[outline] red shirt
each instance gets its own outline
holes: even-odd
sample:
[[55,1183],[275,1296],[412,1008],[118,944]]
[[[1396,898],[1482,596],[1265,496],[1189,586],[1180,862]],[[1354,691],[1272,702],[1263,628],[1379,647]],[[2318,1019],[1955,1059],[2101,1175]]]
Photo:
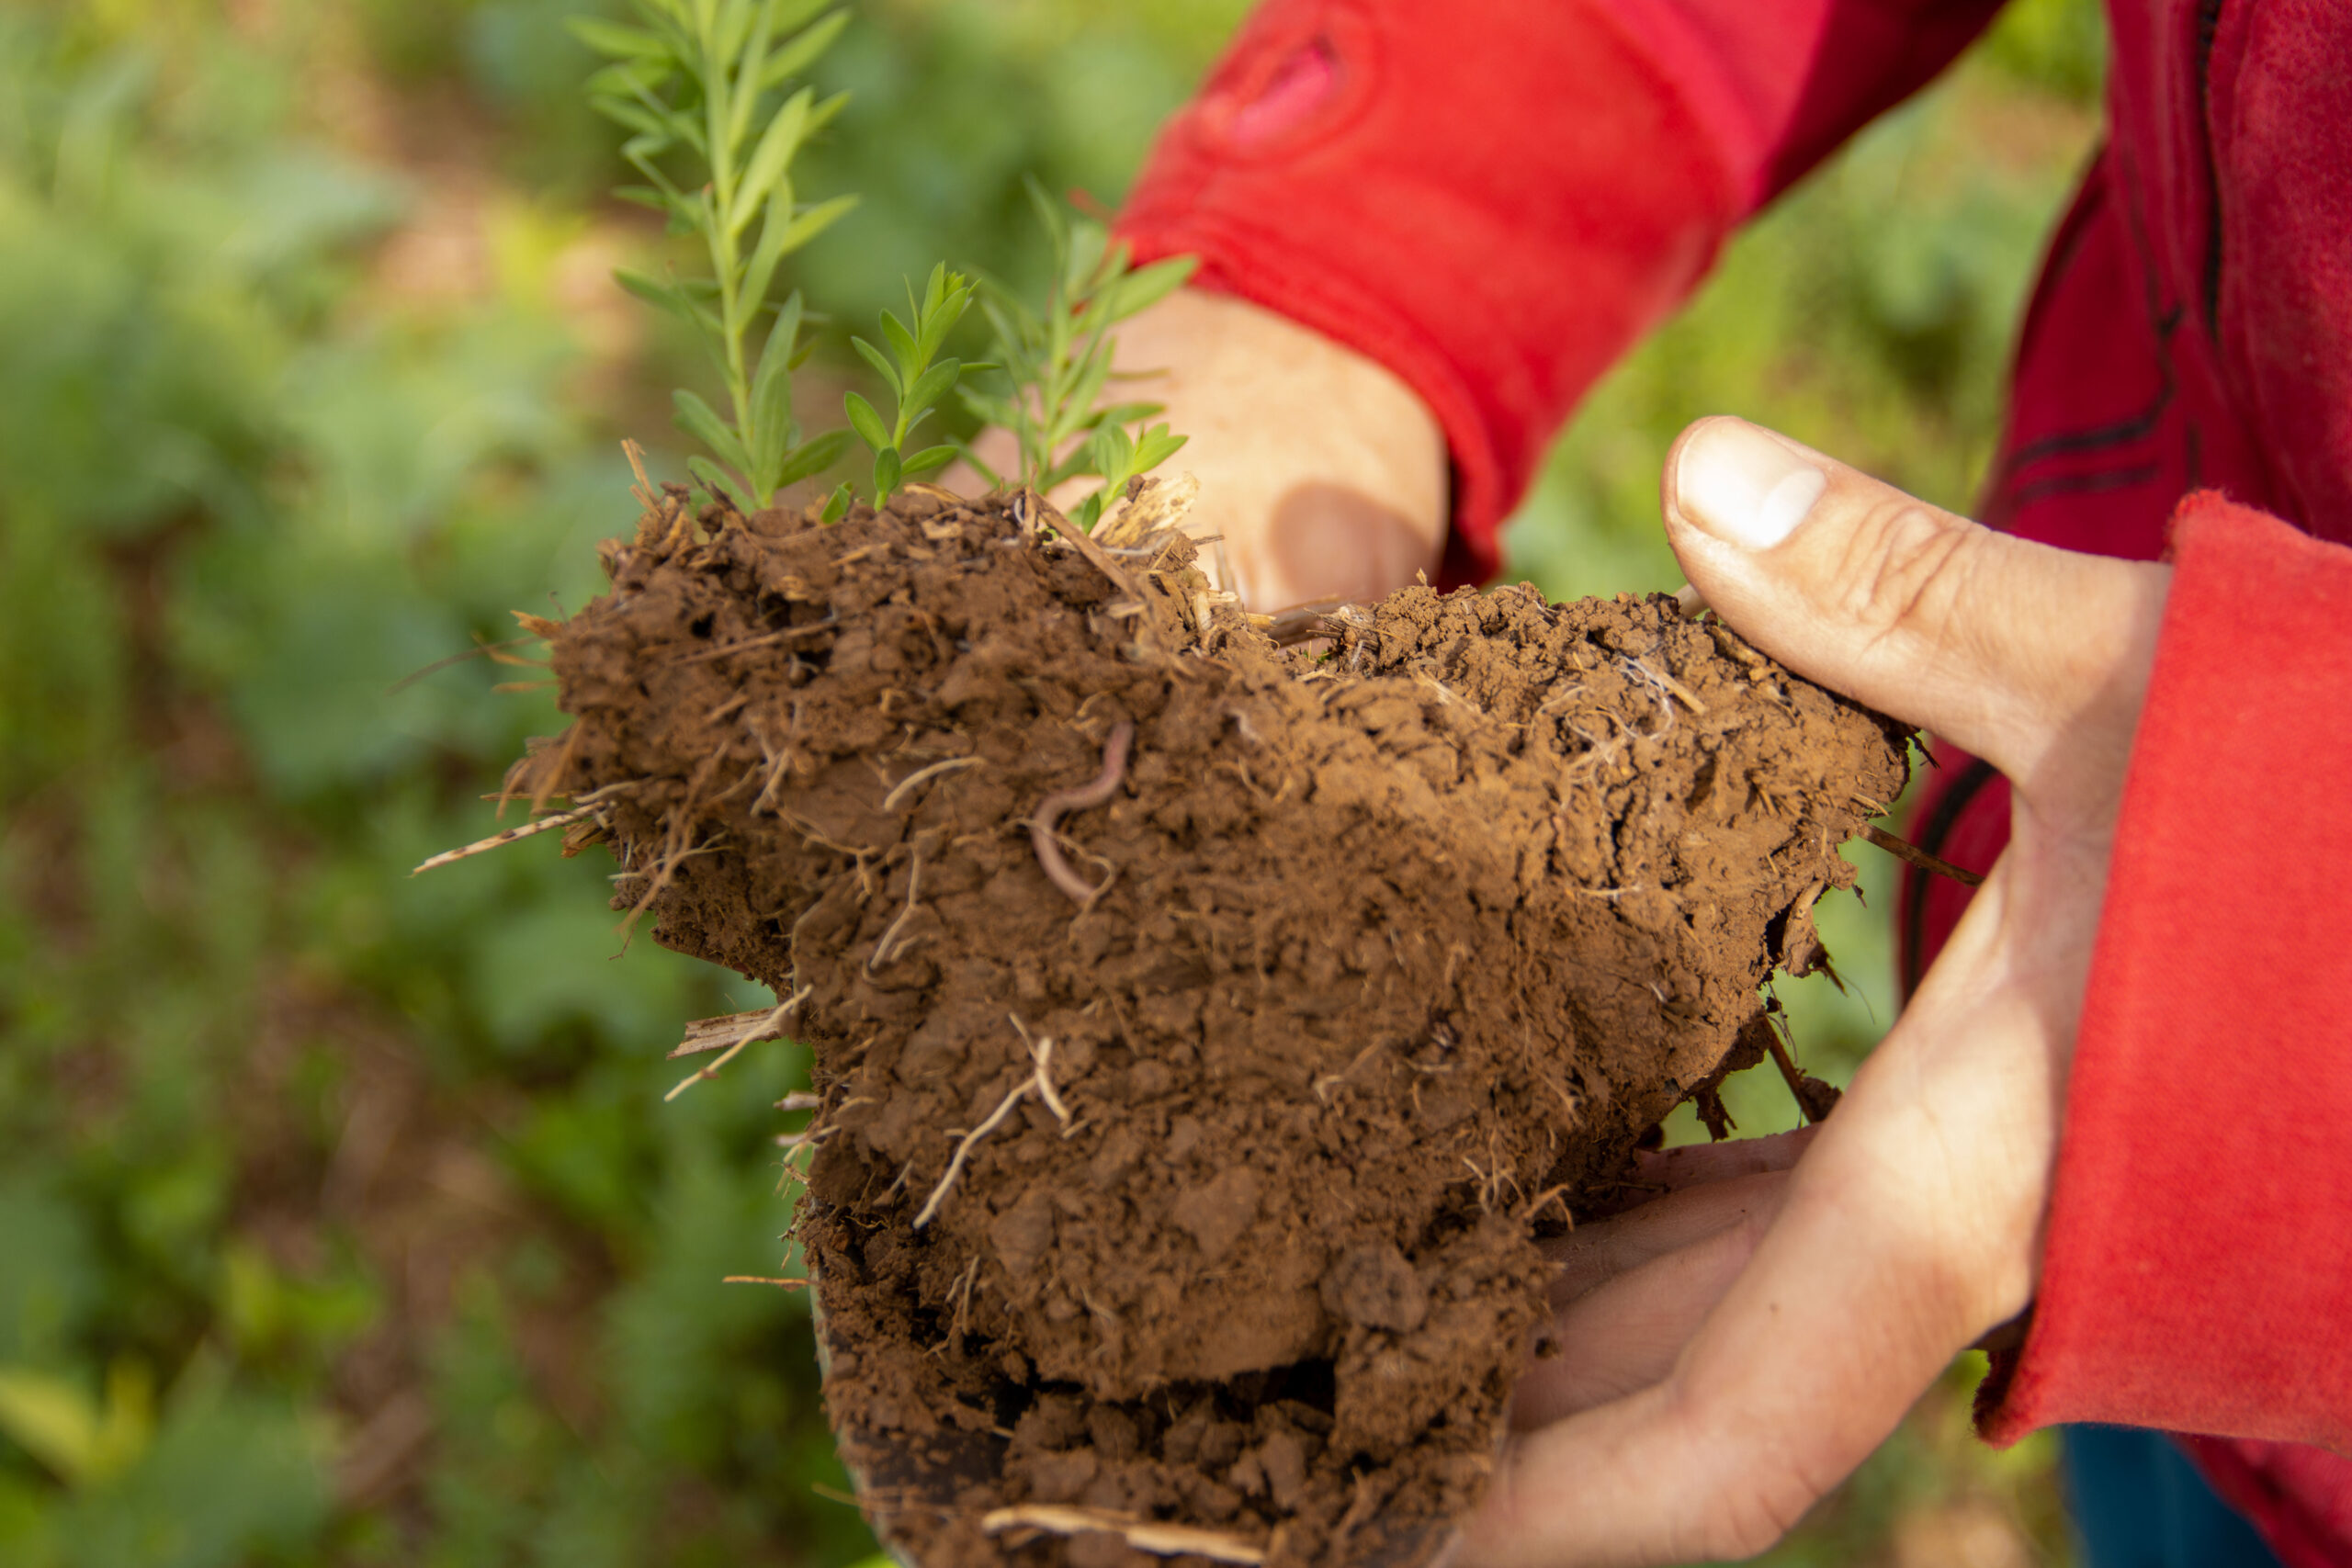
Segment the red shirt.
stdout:
[[[2033,1328],[1982,1394],[1984,1431],[1997,1442],[2053,1421],[2097,1420],[2219,1435],[2189,1446],[2292,1568],[2351,1563],[2352,1290],[2352,5],[2310,0],[2113,0],[2109,141],[2057,235],[2021,334],[2004,451],[1981,513],[1993,525],[2069,548],[2149,559],[2170,548],[2177,570],[2129,782],[2071,1085]],[[1579,395],[1627,346],[1690,292],[1732,228],[1964,49],[1998,6],[1975,0],[1266,0],[1193,104],[1169,125],[1120,224],[1141,255],[1197,253],[1204,285],[1249,297],[1384,362],[1416,389],[1447,430],[1456,474],[1448,579],[1479,581],[1496,569],[1495,532]],[[1943,747],[1914,832],[1946,856],[1983,869],[2007,842],[2007,787],[1988,771]],[[1951,929],[1965,895],[1944,883],[1906,886],[1900,913],[1905,972],[1915,976]]]

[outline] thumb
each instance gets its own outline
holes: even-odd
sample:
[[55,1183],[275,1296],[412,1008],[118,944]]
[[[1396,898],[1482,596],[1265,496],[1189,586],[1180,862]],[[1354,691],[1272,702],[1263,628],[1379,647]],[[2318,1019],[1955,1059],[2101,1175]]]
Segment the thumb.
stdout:
[[1732,417],[1700,420],[1683,433],[1666,460],[1662,503],[1669,542],[1704,601],[1743,636],[1800,673],[1900,719],[1938,733],[2029,784],[2063,737],[2073,757],[2086,740],[2108,760],[2120,763],[2141,705],[2170,569],[2069,552],[2006,536],[1926,503],[1789,439]]

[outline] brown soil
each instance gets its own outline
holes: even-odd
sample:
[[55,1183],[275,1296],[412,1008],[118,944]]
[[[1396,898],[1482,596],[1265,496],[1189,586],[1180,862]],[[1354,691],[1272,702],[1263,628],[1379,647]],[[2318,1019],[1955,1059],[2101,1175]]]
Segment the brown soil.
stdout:
[[567,847],[608,838],[622,864],[615,907],[650,911],[657,939],[803,998],[784,1027],[814,1048],[814,1152],[797,1231],[819,1280],[831,1416],[879,1529],[925,1568],[1021,1562],[1100,1568],[1199,1549],[1229,1561],[1424,1562],[1485,1485],[1510,1389],[1541,1314],[1539,1234],[1608,1201],[1645,1129],[1760,1051],[1757,988],[1821,888],[1851,882],[1837,847],[1905,776],[1901,731],[1778,669],[1719,625],[1683,620],[1665,596],[1551,606],[1528,589],[1446,595],[1418,588],[1326,622],[1319,651],[1280,647],[1193,570],[1189,541],[1109,521],[1092,541],[1032,526],[1016,502],[969,505],[922,490],[831,527],[778,510],[746,518],[661,497],[632,544],[606,547],[614,592],[548,633],[572,730],[518,765],[509,789],[594,806]]

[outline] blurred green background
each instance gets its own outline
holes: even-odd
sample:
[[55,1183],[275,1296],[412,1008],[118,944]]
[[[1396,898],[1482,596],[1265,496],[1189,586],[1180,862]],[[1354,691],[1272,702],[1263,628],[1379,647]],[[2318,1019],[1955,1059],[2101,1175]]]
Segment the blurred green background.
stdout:
[[[526,737],[560,726],[545,691],[492,692],[520,673],[475,660],[390,691],[402,676],[599,586],[592,542],[632,523],[619,436],[669,442],[665,389],[697,366],[606,278],[661,243],[635,210],[608,203],[613,139],[574,92],[591,62],[561,29],[571,0],[0,0],[0,1563],[26,1568],[221,1568],[240,1564],[845,1564],[872,1551],[830,1453],[798,1298],[719,1277],[775,1272],[786,1217],[766,1108],[803,1066],[781,1045],[665,1106],[682,1021],[763,1004],[758,989],[640,942],[618,961],[602,865],[537,843],[409,882],[419,858],[491,829],[484,793]],[[1677,584],[1654,525],[1657,463],[1688,417],[1724,409],[1763,419],[1943,504],[1965,508],[1992,445],[2011,328],[2041,243],[2095,135],[2102,41],[2090,0],[2020,0],[1952,78],[1873,130],[1739,240],[1704,295],[1593,396],[1510,534],[1511,569],[1557,595]],[[1023,171],[1115,203],[1150,136],[1246,9],[1245,0],[872,0],[820,76],[857,95],[805,184],[866,197],[801,268],[819,306],[860,321],[940,255],[1022,276],[1037,264],[1018,189]],[[2065,1559],[2047,1447],[1990,1454],[1966,1436],[1964,1366],[1773,1562],[2007,1565]],[[1786,987],[1801,1055],[1840,1077],[1892,1013],[1881,898],[1824,916],[1852,991]],[[1787,1124],[1785,1096],[1769,1080],[1736,1089],[1745,1131]]]

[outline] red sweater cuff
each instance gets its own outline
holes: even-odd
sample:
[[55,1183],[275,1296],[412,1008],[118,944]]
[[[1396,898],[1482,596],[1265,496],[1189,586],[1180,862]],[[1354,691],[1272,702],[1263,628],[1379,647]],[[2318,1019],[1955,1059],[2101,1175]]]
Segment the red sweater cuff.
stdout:
[[2057,1421],[2097,1421],[2352,1450],[2352,549],[2321,543],[2207,491],[2187,499],[2174,518],[2176,572],[2121,808],[2103,918],[2072,1070],[2035,1319],[2004,1385],[1988,1387],[1984,1431],[1997,1442]]
[[1387,366],[1417,391],[1442,424],[1455,461],[1454,529],[1443,573],[1450,582],[1483,581],[1498,566],[1497,531],[1575,400],[1639,333],[1668,311],[1703,271],[1737,210],[1730,181],[1672,85],[1590,0],[1560,6],[1535,22],[1523,0],[1374,7],[1333,0],[1272,0],[1261,7],[1196,101],[1166,128],[1117,227],[1142,260],[1188,252],[1202,258],[1201,284],[1259,302]]

